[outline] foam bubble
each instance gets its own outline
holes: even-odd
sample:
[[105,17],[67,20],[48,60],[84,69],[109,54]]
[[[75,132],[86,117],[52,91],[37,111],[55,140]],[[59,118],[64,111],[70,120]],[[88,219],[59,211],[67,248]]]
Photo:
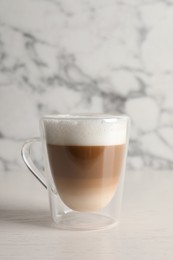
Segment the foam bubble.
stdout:
[[58,120],[54,118],[49,118],[44,120],[44,124],[47,143],[51,144],[66,145],[77,145],[88,146],[93,145],[97,146],[125,144],[126,140],[126,120],[115,120],[115,122],[111,122],[110,120],[103,120],[99,119],[91,120],[86,120],[88,119],[82,120],[78,119],[72,120],[64,119],[66,120]]

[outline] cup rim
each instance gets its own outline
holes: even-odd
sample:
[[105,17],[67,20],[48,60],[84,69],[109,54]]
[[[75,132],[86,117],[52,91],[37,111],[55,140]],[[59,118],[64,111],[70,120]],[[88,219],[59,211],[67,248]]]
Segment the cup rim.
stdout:
[[107,113],[71,113],[67,114],[52,114],[45,115],[40,119],[45,120],[50,120],[48,119],[57,120],[74,120],[87,121],[96,120],[113,121],[122,121],[120,120],[126,121],[130,120],[129,116],[125,115],[125,114]]

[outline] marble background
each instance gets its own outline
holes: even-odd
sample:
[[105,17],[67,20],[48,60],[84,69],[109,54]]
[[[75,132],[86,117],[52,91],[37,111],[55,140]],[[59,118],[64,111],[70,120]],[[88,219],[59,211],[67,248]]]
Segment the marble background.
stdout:
[[0,0],[0,169],[7,171],[18,169],[22,164],[20,156],[20,151],[23,141],[27,138],[39,135],[38,118],[45,114],[56,113],[83,112],[118,112],[128,114],[131,118],[132,124],[128,163],[129,169],[141,169],[145,168],[162,169],[173,169],[173,0],[74,0]]

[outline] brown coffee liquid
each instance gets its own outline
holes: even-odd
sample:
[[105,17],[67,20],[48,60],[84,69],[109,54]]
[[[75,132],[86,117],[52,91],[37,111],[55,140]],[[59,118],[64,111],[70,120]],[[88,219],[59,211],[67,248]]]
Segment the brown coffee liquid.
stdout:
[[78,211],[95,211],[105,207],[111,200],[116,190],[117,184],[120,176],[124,158],[125,145],[99,146],[68,146],[47,144],[47,148],[50,166],[53,178],[58,192],[63,202],[72,209]]

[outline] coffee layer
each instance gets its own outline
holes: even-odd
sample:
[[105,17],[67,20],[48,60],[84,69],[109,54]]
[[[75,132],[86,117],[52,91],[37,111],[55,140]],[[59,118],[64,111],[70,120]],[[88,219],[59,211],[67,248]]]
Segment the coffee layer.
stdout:
[[94,211],[106,207],[112,198],[115,192],[121,172],[123,163],[125,146],[123,145],[101,146],[69,146],[47,144],[47,148],[51,171],[58,192],[63,202],[69,207],[74,210],[81,211]]
[[118,183],[118,178],[108,178],[86,179],[88,178],[82,179],[75,179],[69,178],[56,177],[56,182],[55,182],[58,189],[58,192],[63,202],[70,208],[77,211],[96,211],[100,209],[105,207],[111,200],[115,192],[117,183]]

